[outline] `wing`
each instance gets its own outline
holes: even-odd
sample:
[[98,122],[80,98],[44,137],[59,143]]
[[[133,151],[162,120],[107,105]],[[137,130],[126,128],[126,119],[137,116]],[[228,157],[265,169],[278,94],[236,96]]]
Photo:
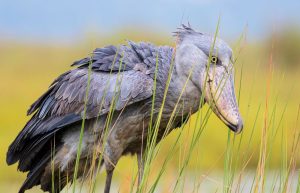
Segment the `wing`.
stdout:
[[[86,119],[89,119],[106,114],[113,107],[118,111],[127,106],[137,102],[142,101],[152,96],[153,79],[157,62],[159,67],[158,72],[167,72],[172,59],[173,49],[167,46],[157,47],[148,43],[139,43],[129,42],[128,46],[121,46],[118,48],[111,46],[96,49],[91,56],[78,61],[74,62],[73,66],[78,66],[78,68],[69,71],[61,75],[51,84],[49,88],[36,102],[32,104],[28,111],[28,115],[34,114],[11,145],[7,153],[7,163],[12,164],[19,161],[18,169],[21,171],[29,171],[26,179],[20,190],[22,192],[36,185],[41,184],[41,178],[48,163],[52,158],[53,154],[63,147],[62,134],[70,126],[80,125],[83,118],[84,109],[86,108]],[[166,75],[163,73],[158,73],[160,78]],[[91,70],[87,69],[91,65]]]
[[134,70],[130,70],[117,73],[96,72],[92,71],[89,79],[88,69],[84,68],[82,69],[77,69],[70,71],[59,78],[49,90],[46,96],[32,105],[28,112],[29,114],[37,110],[36,115],[39,119],[45,119],[49,117],[65,116],[72,113],[74,114],[83,116],[86,95],[87,93],[86,112],[86,118],[89,119],[107,113],[113,101],[115,104],[115,110],[120,110],[124,107],[138,101],[151,97],[152,93],[152,89],[153,79],[142,72]]
[[[121,47],[122,52],[117,52],[115,47],[110,46],[100,49],[96,49],[92,58],[84,59],[74,63],[78,68],[67,72],[63,74],[55,80],[49,88],[28,110],[28,115],[35,113],[11,145],[7,154],[7,164],[13,164],[19,160],[19,170],[24,171],[30,170],[30,164],[35,156],[56,132],[67,126],[75,123],[81,121],[85,105],[85,99],[88,88],[86,112],[86,119],[88,119],[102,115],[108,112],[113,102],[115,106],[115,110],[120,110],[126,106],[148,98],[152,96],[153,79],[148,72],[149,66],[146,65],[135,50],[125,46]],[[88,66],[90,60],[93,69],[89,75],[89,71]],[[119,57],[120,53],[124,57]]]
[[143,43],[145,42],[136,43],[128,41],[129,46],[121,46],[118,48],[114,46],[108,46],[104,48],[98,48],[94,50],[92,56],[79,60],[73,63],[73,66],[79,66],[79,68],[86,68],[91,62],[93,71],[112,72],[124,71],[134,69],[142,71],[147,74],[149,74],[153,78],[155,71],[156,64],[161,67],[166,66],[164,67],[168,68],[172,61],[173,52],[174,52],[173,48],[168,46],[161,46],[157,47],[150,43]]

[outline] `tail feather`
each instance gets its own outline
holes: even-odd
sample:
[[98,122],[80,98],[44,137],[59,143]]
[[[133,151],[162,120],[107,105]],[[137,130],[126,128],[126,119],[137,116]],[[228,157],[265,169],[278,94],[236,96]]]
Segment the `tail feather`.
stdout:
[[41,159],[41,160],[34,168],[34,169],[29,172],[26,179],[21,187],[19,191],[19,193],[23,193],[27,190],[30,189],[35,186],[40,184],[40,180],[44,172],[45,168],[45,166],[51,161],[51,157],[52,156],[48,155]]
[[8,150],[6,160],[8,165],[11,165],[19,161],[18,169],[21,171],[29,171],[30,164],[32,160],[41,149],[54,137],[55,133],[59,132],[68,126],[72,125],[81,120],[81,118],[79,115],[71,114],[61,117],[57,117],[51,118],[42,122],[35,117],[30,120],[14,141],[10,146]]
[[[42,180],[44,177],[47,181],[43,183],[48,185],[44,186],[44,191],[55,192],[59,192],[58,186],[55,184],[59,184],[54,181],[55,186],[55,190],[52,191],[52,177],[48,178],[45,178],[45,174],[48,167],[51,163],[51,157],[53,158],[60,149],[64,144],[62,140],[66,127],[70,127],[78,121],[79,117],[75,115],[69,115],[71,116],[59,117],[48,121],[50,122],[45,121],[42,123],[37,123],[40,121],[37,121],[34,123],[29,122],[21,132],[16,139],[11,145],[7,153],[7,162],[9,165],[19,161],[18,168],[19,170],[24,172],[29,171],[27,177],[19,191],[20,193],[24,193],[26,190],[30,189],[34,186],[42,184]],[[41,127],[46,128],[48,132],[40,133],[33,136],[33,132]],[[62,181],[62,188],[67,184]],[[35,128],[31,128],[33,125]],[[53,125],[53,121],[55,122]]]

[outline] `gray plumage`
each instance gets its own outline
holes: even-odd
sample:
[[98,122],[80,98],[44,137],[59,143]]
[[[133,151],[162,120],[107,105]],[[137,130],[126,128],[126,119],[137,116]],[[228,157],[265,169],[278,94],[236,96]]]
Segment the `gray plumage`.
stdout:
[[[136,43],[129,41],[128,45],[110,46],[95,49],[91,56],[74,62],[72,66],[78,67],[59,76],[50,86],[47,92],[40,97],[28,110],[28,115],[34,114],[9,148],[7,155],[7,164],[13,164],[19,161],[18,170],[29,173],[20,191],[21,193],[34,186],[40,184],[43,191],[58,192],[67,184],[66,175],[72,180],[82,120],[84,116],[86,93],[88,88],[85,117],[86,121],[82,146],[81,160],[80,164],[91,164],[91,154],[98,147],[104,147],[103,160],[97,160],[106,166],[107,176],[105,192],[109,191],[113,169],[121,156],[130,153],[139,155],[139,167],[141,162],[140,153],[144,150],[147,138],[147,129],[150,122],[154,83],[156,83],[154,106],[154,121],[162,104],[169,71],[172,75],[159,127],[158,142],[161,140],[172,113],[178,100],[180,105],[176,111],[180,113],[175,119],[171,128],[173,129],[180,126],[182,120],[198,110],[200,98],[202,94],[218,117],[235,132],[240,132],[242,128],[242,121],[239,114],[234,93],[230,59],[232,54],[229,46],[218,38],[212,53],[219,59],[217,64],[206,67],[214,37],[194,31],[191,27],[183,26],[175,33],[179,40],[176,50],[168,46],[157,46],[145,42]],[[103,135],[107,117],[113,105],[114,109],[106,143],[103,145]],[[55,189],[52,190],[52,179],[51,159],[54,159],[54,179]],[[218,91],[216,87],[224,83],[227,90],[223,92]],[[77,176],[84,178],[83,165],[81,165]],[[219,77],[225,75],[229,76],[229,81],[225,82]],[[211,69],[217,72],[220,76],[216,78],[211,73]],[[89,76],[89,64],[92,70]],[[217,92],[219,99],[214,96]],[[139,179],[143,173],[139,172]],[[158,79],[154,79],[156,73]],[[87,86],[90,77],[89,88]],[[206,82],[204,76],[208,77]]]

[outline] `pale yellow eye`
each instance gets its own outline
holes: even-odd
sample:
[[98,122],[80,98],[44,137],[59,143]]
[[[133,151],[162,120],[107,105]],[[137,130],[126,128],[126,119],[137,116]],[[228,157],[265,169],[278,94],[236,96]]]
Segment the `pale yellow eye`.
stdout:
[[212,56],[211,58],[211,62],[217,64],[218,62],[218,58],[216,56]]

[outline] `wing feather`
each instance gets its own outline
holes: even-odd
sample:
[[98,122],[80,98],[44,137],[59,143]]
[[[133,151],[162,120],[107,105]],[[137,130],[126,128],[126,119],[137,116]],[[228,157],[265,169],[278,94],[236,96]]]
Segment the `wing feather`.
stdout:
[[[130,41],[128,46],[121,46],[118,48],[114,46],[110,46],[95,49],[91,57],[84,58],[73,63],[73,66],[79,67],[65,73],[60,76],[51,84],[49,88],[36,102],[32,104],[28,111],[28,115],[34,114],[9,148],[7,155],[7,164],[13,164],[19,160],[19,167],[24,171],[30,170],[30,164],[47,140],[51,139],[56,132],[69,125],[81,121],[84,109],[88,80],[90,84],[87,100],[87,106],[86,119],[90,119],[107,113],[110,109],[111,103],[115,103],[115,110],[120,110],[128,105],[144,100],[152,96],[154,70],[156,65],[156,61],[160,62],[166,57],[170,60],[172,53],[172,48],[168,47],[156,47],[151,44],[145,43],[136,44]],[[89,80],[88,65],[92,64],[92,72]]]

